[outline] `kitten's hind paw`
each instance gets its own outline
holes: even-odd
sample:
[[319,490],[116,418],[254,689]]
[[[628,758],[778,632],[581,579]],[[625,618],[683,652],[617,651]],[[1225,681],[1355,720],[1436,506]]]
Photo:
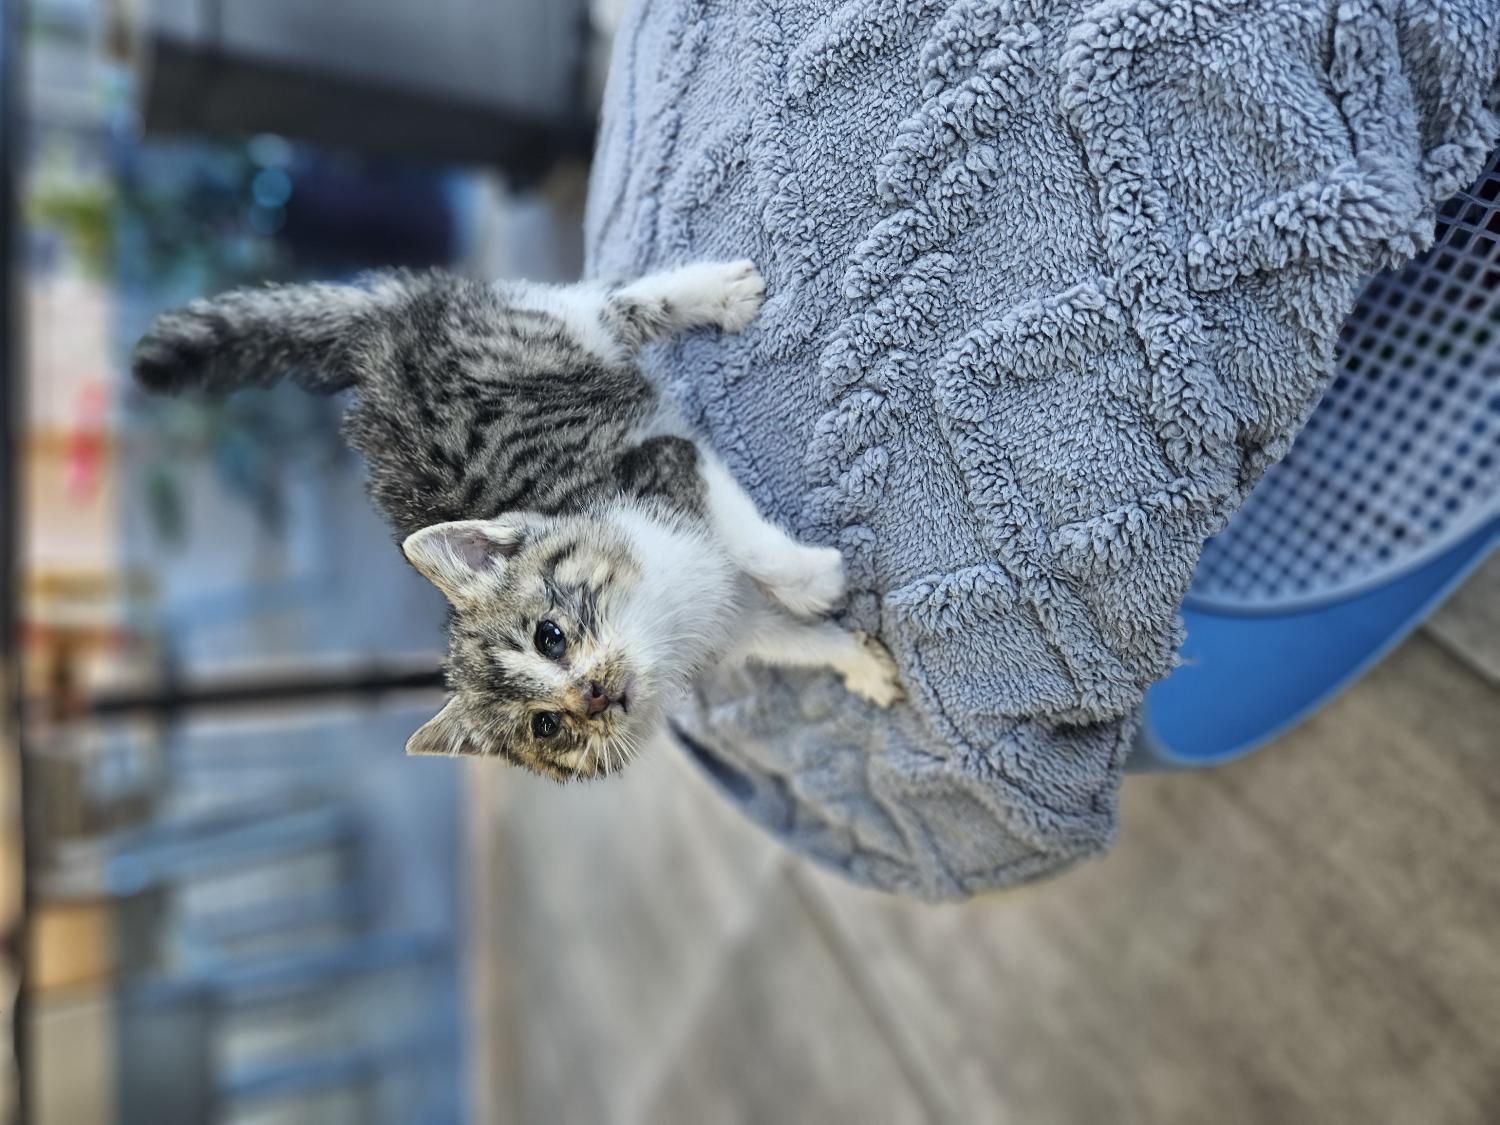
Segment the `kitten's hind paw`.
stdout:
[[879,640],[859,629],[852,633],[860,644],[859,654],[838,669],[848,691],[882,708],[887,708],[905,696],[899,680],[898,666],[888,650]]
[[739,332],[749,325],[757,316],[763,303],[765,288],[764,280],[753,262],[747,258],[727,263],[716,263],[711,267],[716,273],[712,287],[715,309],[714,322],[725,332]]
[[796,617],[809,618],[825,614],[842,598],[845,586],[844,563],[841,552],[835,548],[809,547],[798,545],[785,557],[777,558],[774,563],[750,568],[757,582],[766,595]]

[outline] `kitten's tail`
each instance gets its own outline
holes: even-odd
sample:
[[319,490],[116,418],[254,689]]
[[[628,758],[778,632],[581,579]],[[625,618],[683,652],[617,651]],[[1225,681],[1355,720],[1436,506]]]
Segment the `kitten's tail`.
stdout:
[[399,274],[368,277],[361,285],[301,284],[239,289],[161,314],[135,348],[131,365],[136,381],[151,391],[173,393],[196,387],[217,391],[271,385],[288,376],[309,392],[330,395],[353,385],[362,366],[357,360],[358,348],[368,342],[381,313],[399,300],[407,287]]

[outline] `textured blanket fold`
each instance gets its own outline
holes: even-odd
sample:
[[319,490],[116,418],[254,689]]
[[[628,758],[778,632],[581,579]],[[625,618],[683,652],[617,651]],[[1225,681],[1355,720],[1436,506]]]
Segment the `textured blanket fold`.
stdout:
[[766,511],[806,539],[839,546],[850,563],[849,624],[880,633],[900,660],[910,705],[876,713],[827,680],[767,672],[729,674],[705,686],[682,728],[730,798],[797,848],[869,885],[946,899],[1050,873],[1107,847],[1115,830],[1118,782],[1145,687],[1172,670],[1182,635],[1177,610],[1202,547],[1289,444],[1323,390],[1337,331],[1364,276],[1404,260],[1430,241],[1436,204],[1474,176],[1497,138],[1500,8],[1493,0],[1112,0],[1103,4],[962,0],[640,0],[618,36],[588,216],[591,273],[618,277],[693,258],[753,257],[767,274],[769,299],[759,324],[740,340],[686,339],[652,356],[651,365]]

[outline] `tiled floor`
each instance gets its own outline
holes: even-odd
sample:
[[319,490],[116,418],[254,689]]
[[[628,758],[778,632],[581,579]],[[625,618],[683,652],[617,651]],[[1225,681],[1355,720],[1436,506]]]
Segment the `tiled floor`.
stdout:
[[477,937],[492,954],[481,995],[480,1100],[491,1121],[710,1125],[716,1122],[1020,1122],[1026,1125],[1488,1123],[1500,1120],[1500,559],[1495,560],[1433,621],[1348,694],[1277,745],[1214,772],[1130,777],[1124,789],[1120,843],[1110,856],[1051,882],[953,907],[922,906],[851,888],[787,855],[727,807],[685,759],[660,753],[613,784],[566,790],[507,771],[475,770]]

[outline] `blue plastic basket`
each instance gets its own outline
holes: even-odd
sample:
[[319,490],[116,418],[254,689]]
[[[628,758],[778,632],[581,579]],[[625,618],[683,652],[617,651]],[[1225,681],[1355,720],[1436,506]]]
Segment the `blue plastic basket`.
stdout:
[[1500,541],[1500,155],[1498,150],[1477,182],[1444,204],[1433,248],[1398,273],[1379,274],[1364,290],[1340,337],[1337,376],[1286,458],[1270,470],[1229,526],[1206,547],[1184,607],[1186,665],[1149,691],[1136,765],[1178,767],[1214,764],[1247,752],[1289,728],[1347,685],[1416,626]]

